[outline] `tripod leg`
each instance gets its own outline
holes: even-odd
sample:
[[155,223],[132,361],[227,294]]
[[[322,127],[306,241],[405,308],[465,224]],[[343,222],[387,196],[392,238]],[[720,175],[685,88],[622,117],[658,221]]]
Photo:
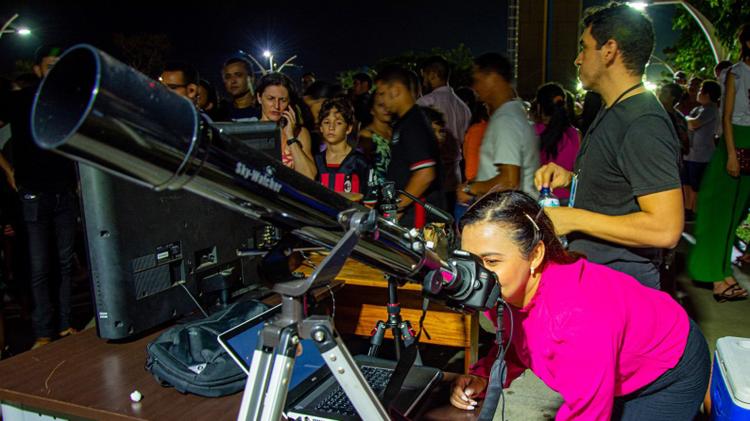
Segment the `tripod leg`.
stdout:
[[384,407],[365,379],[354,360],[341,339],[332,327],[330,319],[313,317],[306,319],[303,323],[307,325],[304,329],[309,329],[310,336],[315,342],[332,373],[359,415],[366,421],[376,420],[381,421],[388,421],[389,417]]
[[368,351],[368,356],[376,356],[383,341],[386,327],[386,323],[382,321],[378,321],[374,330],[373,330],[370,342],[371,345]]
[[254,355],[244,394],[242,400],[238,421],[246,421],[277,420],[281,418],[287,395],[289,382],[295,361],[296,345],[299,342],[296,327],[288,327],[281,330],[277,346],[271,347],[264,346],[264,337],[267,329],[275,329],[270,325],[265,327]]
[[263,398],[267,385],[266,383],[269,375],[273,360],[273,354],[257,348],[253,355],[252,363],[244,391],[239,414],[237,420],[244,421],[256,420],[262,408]]

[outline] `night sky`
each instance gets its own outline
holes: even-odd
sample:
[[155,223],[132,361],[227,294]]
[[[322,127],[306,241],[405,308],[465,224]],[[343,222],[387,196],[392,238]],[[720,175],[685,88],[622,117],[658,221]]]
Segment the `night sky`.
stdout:
[[[295,63],[302,66],[292,74],[296,77],[304,71],[313,71],[321,78],[332,80],[337,72],[372,65],[380,58],[396,55],[407,50],[426,51],[433,47],[454,48],[463,43],[475,54],[490,51],[504,51],[506,42],[506,1],[453,1],[442,7],[438,1],[315,1],[301,2],[279,1],[150,2],[132,1],[33,1],[5,0],[0,8],[0,19],[6,19],[14,13],[20,13],[17,24],[29,26],[34,34],[27,38],[5,35],[0,41],[0,74],[10,75],[15,59],[32,59],[35,48],[45,41],[68,46],[80,42],[90,43],[106,51],[117,52],[112,41],[112,34],[118,32],[129,34],[140,32],[163,33],[169,36],[172,48],[167,57],[184,59],[195,65],[204,77],[218,82],[221,63],[240,49],[246,50],[262,61],[261,52],[265,49],[273,50],[277,63],[296,53]],[[657,27],[657,55],[676,38],[671,29],[672,6],[650,7],[650,13]],[[584,0],[584,7],[602,2],[598,0]]]

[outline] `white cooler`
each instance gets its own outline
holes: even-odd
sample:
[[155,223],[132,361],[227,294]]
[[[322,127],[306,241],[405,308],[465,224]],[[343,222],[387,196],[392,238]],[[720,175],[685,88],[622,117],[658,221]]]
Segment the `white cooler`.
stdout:
[[717,341],[711,384],[711,394],[712,406],[711,415],[713,420],[750,421],[750,338],[724,337]]

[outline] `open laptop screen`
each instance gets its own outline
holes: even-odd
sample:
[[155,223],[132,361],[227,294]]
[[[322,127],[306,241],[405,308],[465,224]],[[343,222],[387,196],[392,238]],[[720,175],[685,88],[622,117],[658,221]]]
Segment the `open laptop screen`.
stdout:
[[[218,340],[244,372],[249,373],[254,351],[256,350],[259,334],[265,323],[275,316],[281,310],[279,305],[219,335]],[[324,365],[325,363],[316,346],[312,340],[307,339],[301,341],[303,352],[296,358],[289,388],[293,388]]]

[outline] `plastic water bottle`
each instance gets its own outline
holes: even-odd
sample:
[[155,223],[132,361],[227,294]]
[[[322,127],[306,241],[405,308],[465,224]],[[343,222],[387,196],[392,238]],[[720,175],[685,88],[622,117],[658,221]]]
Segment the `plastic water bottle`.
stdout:
[[[559,207],[560,203],[559,199],[552,193],[549,187],[541,187],[538,203],[541,207]],[[565,249],[568,245],[567,237],[563,236],[560,236],[559,239]]]
[[560,203],[559,199],[552,193],[549,187],[542,187],[541,191],[539,196],[538,203],[541,207],[559,207]]

